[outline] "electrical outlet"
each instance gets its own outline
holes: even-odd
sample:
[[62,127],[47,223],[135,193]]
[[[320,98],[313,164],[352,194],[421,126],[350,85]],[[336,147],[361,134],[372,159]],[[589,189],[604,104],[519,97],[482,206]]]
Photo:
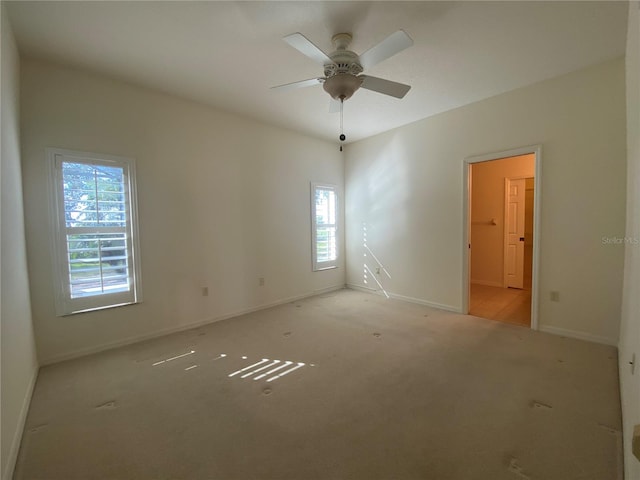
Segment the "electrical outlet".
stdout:
[[265,278],[263,277],[259,277],[258,281],[259,285],[260,286],[264,286],[265,284]]
[[554,302],[558,302],[560,301],[559,298],[560,298],[559,293],[558,291],[551,291],[550,294],[550,300]]
[[209,292],[208,287],[204,286],[203,288],[202,286],[201,293],[202,291],[202,296],[208,296],[209,294]]

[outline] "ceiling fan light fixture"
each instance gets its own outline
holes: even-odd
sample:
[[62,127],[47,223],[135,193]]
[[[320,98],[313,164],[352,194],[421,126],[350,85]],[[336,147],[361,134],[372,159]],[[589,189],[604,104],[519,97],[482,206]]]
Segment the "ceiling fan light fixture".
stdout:
[[363,79],[354,75],[349,74],[339,73],[328,78],[324,81],[323,86],[324,90],[333,98],[337,100],[346,100],[350,98],[357,89],[361,86]]
[[413,44],[413,40],[402,30],[398,30],[365,52],[361,56],[348,49],[353,37],[348,33],[339,33],[333,36],[332,41],[336,50],[328,55],[320,49],[302,34],[297,32],[284,37],[284,41],[306,56],[323,66],[324,70],[324,76],[277,86],[272,88],[281,91],[310,86],[322,83],[325,91],[336,101],[343,101],[348,99],[361,87],[365,89],[398,98],[403,98],[411,87],[400,83],[362,74],[364,68],[368,68],[400,52]]

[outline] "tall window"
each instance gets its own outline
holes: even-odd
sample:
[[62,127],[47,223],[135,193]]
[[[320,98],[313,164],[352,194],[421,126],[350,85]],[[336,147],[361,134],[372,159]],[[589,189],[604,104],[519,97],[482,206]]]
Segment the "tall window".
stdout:
[[135,198],[135,161],[126,158],[49,149],[48,154],[51,169],[52,199],[55,253],[56,307],[58,316],[134,303],[141,301]]
[[337,204],[338,202],[336,188],[334,185],[319,184],[314,183],[311,185],[312,195],[312,244],[313,266],[314,271],[337,267],[338,250],[337,231]]

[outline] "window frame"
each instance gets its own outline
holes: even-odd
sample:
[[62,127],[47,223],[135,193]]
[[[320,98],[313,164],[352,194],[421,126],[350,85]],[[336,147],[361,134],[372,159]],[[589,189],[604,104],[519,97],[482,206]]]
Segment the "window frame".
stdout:
[[[328,270],[338,268],[338,264],[340,256],[339,225],[340,221],[339,210],[340,200],[337,186],[333,184],[321,182],[311,182],[311,219],[312,253],[312,269],[314,272]],[[335,229],[336,258],[334,260],[319,262],[317,256],[317,240],[318,226],[316,212],[316,203],[315,199],[317,190],[329,190],[334,192],[335,198],[335,224],[331,224]]]
[[[46,148],[49,178],[50,221],[52,237],[51,247],[53,266],[56,316],[64,316],[140,303],[142,299],[142,281],[140,255],[137,203],[136,172],[136,161],[132,158],[54,148]],[[69,271],[67,229],[65,211],[62,163],[65,162],[98,165],[123,168],[125,191],[125,202],[127,202],[127,215],[124,229],[128,260],[131,264],[129,271],[131,289],[127,292],[104,293],[85,297],[72,298]],[[97,231],[106,227],[95,227]],[[89,229],[94,227],[82,227]]]

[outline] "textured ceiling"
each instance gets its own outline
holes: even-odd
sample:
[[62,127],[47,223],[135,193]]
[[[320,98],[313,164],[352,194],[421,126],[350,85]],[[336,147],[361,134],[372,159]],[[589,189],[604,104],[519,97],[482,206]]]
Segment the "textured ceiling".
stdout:
[[268,87],[323,75],[322,68],[281,40],[284,35],[299,31],[327,52],[331,52],[331,35],[341,32],[353,33],[352,50],[359,54],[400,28],[414,39],[414,45],[364,73],[412,85],[412,89],[402,101],[362,89],[345,103],[344,123],[348,142],[360,139],[460,106],[623,55],[625,47],[627,3],[622,1],[518,2],[338,2],[154,2],[38,2],[6,2],[21,54],[82,68],[205,103],[215,107],[337,142],[340,115],[328,113],[329,96],[318,86],[286,92],[273,92]]

